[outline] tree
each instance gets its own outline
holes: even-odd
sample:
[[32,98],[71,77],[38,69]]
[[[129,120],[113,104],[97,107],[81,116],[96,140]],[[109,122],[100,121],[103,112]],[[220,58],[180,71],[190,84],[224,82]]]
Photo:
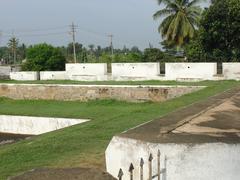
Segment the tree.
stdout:
[[4,64],[8,64],[9,62],[9,52],[8,47],[0,47],[0,61]]
[[22,43],[20,47],[19,45],[18,52],[19,58],[21,61],[25,59],[26,58],[26,54],[27,48],[25,44],[23,42],[23,45]]
[[141,52],[137,46],[133,46],[130,51],[133,53],[141,53]]
[[13,59],[13,63],[15,64],[17,59],[17,51],[19,40],[15,37],[13,37],[9,40],[8,45],[9,49],[12,54]]
[[240,0],[215,0],[208,10],[206,10],[202,19],[199,37],[200,42],[205,52],[211,57],[217,60],[234,61],[239,61],[240,57],[240,30],[239,32],[240,26]]
[[164,18],[160,25],[158,29],[162,36],[167,42],[174,42],[178,49],[185,43],[187,42],[194,37],[196,28],[198,27],[201,13],[201,9],[200,6],[196,6],[202,1],[200,0],[158,0],[159,5],[160,4],[164,4],[165,8],[158,11],[152,16],[155,20],[160,18]]
[[149,62],[158,62],[164,58],[164,54],[160,49],[154,48],[148,48],[144,50],[143,61],[147,62],[151,61]]
[[189,42],[189,44],[188,44],[184,47],[185,51],[185,54],[188,60],[188,61],[193,62],[206,61],[206,53],[205,53],[201,44],[199,40],[199,39],[198,35],[197,37]]
[[65,63],[66,61],[64,56],[60,48],[56,48],[50,45],[46,44],[38,44],[27,49],[27,61],[22,65],[22,69],[26,71],[60,71],[65,69]]

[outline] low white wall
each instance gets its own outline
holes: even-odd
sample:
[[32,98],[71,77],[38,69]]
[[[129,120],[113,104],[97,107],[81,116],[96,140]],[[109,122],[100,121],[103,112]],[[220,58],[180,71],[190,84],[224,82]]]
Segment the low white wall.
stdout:
[[112,76],[115,77],[127,76],[128,77],[154,77],[160,75],[160,64],[158,63],[113,63],[112,66]]
[[68,127],[74,125],[82,123],[87,121],[89,120],[80,119],[76,119],[56,118],[38,117],[18,116],[14,116],[0,115],[0,132],[3,133],[19,134],[32,135],[37,135]]
[[173,80],[188,79],[207,80],[213,80],[215,75],[217,74],[217,63],[166,63],[165,67],[167,68],[165,69],[166,73],[165,76],[167,80]]
[[209,143],[203,144],[157,144],[114,136],[106,151],[106,160],[107,172],[117,178],[120,167],[124,172],[123,180],[129,180],[129,167],[132,162],[135,169],[133,175],[135,179],[140,179],[140,160],[142,157],[145,163],[143,175],[144,179],[148,179],[148,159],[151,152],[153,155],[153,175],[157,174],[157,153],[159,149],[161,152],[161,168],[162,172],[161,177],[162,180],[238,180],[240,176],[240,144]]
[[105,63],[84,63],[80,64],[66,64],[66,70],[67,74],[71,77],[72,76],[102,76],[107,74],[107,64]]
[[37,80],[37,72],[11,72],[10,75],[10,79],[14,80],[25,81],[25,80],[28,81],[28,80],[31,81]]
[[0,76],[9,76],[11,71],[11,66],[0,66]]
[[66,72],[67,71],[44,71],[40,72],[40,79],[43,80],[68,80],[69,78]]
[[225,79],[230,80],[240,80],[240,63],[223,63],[223,74]]

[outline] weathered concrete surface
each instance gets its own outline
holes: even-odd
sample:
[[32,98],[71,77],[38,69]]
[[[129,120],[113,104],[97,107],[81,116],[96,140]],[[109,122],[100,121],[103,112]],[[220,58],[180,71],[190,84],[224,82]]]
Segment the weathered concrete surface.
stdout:
[[223,74],[224,78],[230,80],[228,79],[233,80],[240,80],[240,63],[223,63]]
[[105,80],[107,73],[107,64],[105,63],[76,63],[72,64],[66,64],[66,73],[68,77],[70,80],[89,81]]
[[106,151],[106,157],[107,171],[111,174],[116,177],[120,168],[122,168],[125,176],[122,180],[128,179],[128,169],[131,162],[135,166],[134,176],[137,180],[139,177],[139,164],[141,157],[145,161],[144,178],[146,178],[149,172],[147,166],[148,158],[150,153],[154,154],[153,167],[153,174],[157,173],[157,151],[161,150],[161,157],[162,171],[161,178],[164,180],[193,180],[191,179],[204,180],[208,179],[215,180],[238,180],[240,176],[240,87],[210,98],[208,100],[199,102],[174,112],[166,116],[125,132],[113,138]]
[[154,77],[160,75],[160,63],[112,63],[112,76],[117,77]]
[[54,85],[32,84],[0,84],[0,97],[5,97],[15,99],[35,99],[54,100],[73,101],[77,100],[84,101],[102,99],[113,99],[126,101],[137,102],[143,102],[147,101],[160,102],[194,92],[204,88],[203,86],[199,87],[200,86],[124,86],[102,85]]
[[29,72],[31,71],[26,72],[22,71],[20,72],[10,72],[10,77],[12,80],[25,81],[33,81],[38,80],[38,73],[34,71]]
[[67,71],[41,71],[40,74],[40,80],[68,80],[69,78],[69,77],[66,72]]
[[88,121],[90,120],[84,119],[76,119],[60,118],[40,117],[20,116],[0,115],[0,133],[23,134],[21,135],[37,135],[56,130],[83,123]]
[[11,66],[1,66],[0,64],[0,79],[9,79],[10,78]]
[[[140,127],[131,130],[126,133],[121,134],[121,136],[142,140],[149,142],[166,143],[202,143],[213,142],[240,143],[240,99],[240,88],[236,88],[238,89],[231,90],[219,95],[211,97],[206,101],[202,101],[174,112],[162,118],[155,120]],[[177,132],[183,130],[184,128],[186,132],[181,133]]]
[[193,80],[199,81],[202,80],[212,80],[216,79],[214,77],[217,73],[217,63],[166,63],[166,70],[165,78],[168,80],[186,80],[184,81]]

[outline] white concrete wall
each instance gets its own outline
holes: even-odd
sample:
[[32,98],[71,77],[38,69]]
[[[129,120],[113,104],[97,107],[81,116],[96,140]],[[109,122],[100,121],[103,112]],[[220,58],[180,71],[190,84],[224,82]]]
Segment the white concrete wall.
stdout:
[[0,66],[0,76],[9,76],[11,71],[11,67],[9,66]]
[[223,63],[223,74],[225,79],[230,80],[240,80],[240,63]]
[[207,80],[213,80],[215,75],[217,74],[217,63],[166,63],[166,72],[165,76],[167,80],[173,80],[188,79]]
[[106,161],[107,171],[115,177],[117,177],[120,168],[122,168],[124,175],[122,180],[129,180],[129,167],[132,162],[134,166],[134,179],[140,179],[139,170],[140,172],[140,159],[143,158],[144,162],[144,179],[148,179],[148,162],[149,154],[153,153],[153,175],[157,173],[157,153],[159,149],[161,152],[161,169],[163,172],[161,178],[163,180],[238,180],[240,176],[240,144],[226,144],[222,143],[198,144],[162,144],[146,143],[142,141],[118,137],[114,136],[106,151]]
[[67,74],[74,75],[93,76],[100,75],[106,75],[107,73],[107,64],[103,63],[82,63],[80,64],[66,64],[66,70]]
[[112,66],[112,73],[113,77],[119,77],[123,76],[132,77],[154,77],[160,75],[160,64],[158,63],[113,63]]
[[85,119],[76,119],[56,118],[37,117],[19,116],[14,116],[0,115],[0,132],[3,133],[20,134],[33,135],[37,135],[49,132],[67,127],[85,122],[89,121]]
[[15,80],[24,81],[28,81],[28,80],[30,81],[37,80],[37,72],[11,72],[10,75],[10,79]]
[[40,72],[40,79],[43,80],[68,80],[69,78],[66,72],[67,71],[44,71]]

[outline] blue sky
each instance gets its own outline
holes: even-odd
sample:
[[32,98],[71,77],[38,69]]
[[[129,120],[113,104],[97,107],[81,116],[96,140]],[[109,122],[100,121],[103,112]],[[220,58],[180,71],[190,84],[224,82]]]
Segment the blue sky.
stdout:
[[[71,37],[69,34],[69,26],[73,21],[78,27],[76,40],[87,46],[87,45],[92,44],[105,46],[109,45],[109,39],[106,34],[114,34],[114,46],[122,48],[125,45],[129,47],[136,45],[142,49],[148,47],[149,43],[159,48],[159,43],[162,39],[157,31],[158,24],[161,22],[157,22],[152,19],[152,15],[160,8],[158,5],[156,0],[0,0],[0,31],[2,31],[0,38],[0,46],[5,45],[10,36],[14,33],[21,43],[32,44],[46,42],[55,45],[65,45],[71,42]],[[207,6],[208,2],[202,4],[203,6]]]

